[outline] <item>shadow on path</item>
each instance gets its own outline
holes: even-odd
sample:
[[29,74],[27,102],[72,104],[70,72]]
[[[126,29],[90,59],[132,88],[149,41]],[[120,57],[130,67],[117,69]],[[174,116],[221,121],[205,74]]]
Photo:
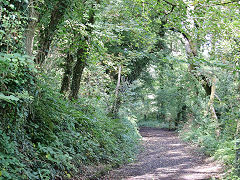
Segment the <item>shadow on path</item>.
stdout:
[[218,175],[221,170],[221,166],[214,162],[210,162],[202,153],[198,152],[194,148],[183,142],[179,139],[177,133],[172,131],[169,131],[165,129],[153,128],[141,128],[140,132],[143,138],[143,145],[144,149],[142,153],[139,154],[137,161],[131,164],[126,165],[118,169],[112,171],[106,176],[101,179],[106,180],[118,180],[122,179],[131,180],[155,180],[159,179],[166,180],[200,180],[209,179],[214,176]]

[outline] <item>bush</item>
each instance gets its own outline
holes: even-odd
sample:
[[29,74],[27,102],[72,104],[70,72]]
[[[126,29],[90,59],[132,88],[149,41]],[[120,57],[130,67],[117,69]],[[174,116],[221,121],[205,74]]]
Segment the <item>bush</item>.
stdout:
[[1,103],[0,140],[0,179],[53,179],[57,177],[71,178],[76,173],[80,171],[83,165],[103,163],[107,164],[116,165],[127,161],[133,157],[137,149],[137,143],[139,136],[135,127],[132,123],[124,119],[113,119],[108,117],[102,108],[101,110],[96,101],[93,100],[91,105],[83,99],[75,102],[70,102],[66,100],[54,89],[48,85],[46,77],[34,77],[34,69],[31,62],[28,57],[17,55],[2,55],[1,64],[2,75],[0,81],[3,85],[1,89],[0,99]]

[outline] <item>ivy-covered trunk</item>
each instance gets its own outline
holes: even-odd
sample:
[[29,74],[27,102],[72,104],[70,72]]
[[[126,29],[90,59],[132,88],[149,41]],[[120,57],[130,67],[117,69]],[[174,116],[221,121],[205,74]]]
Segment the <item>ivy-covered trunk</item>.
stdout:
[[33,54],[33,46],[34,40],[35,30],[37,23],[37,13],[34,7],[34,5],[35,5],[33,0],[29,0],[29,11],[28,9],[29,13],[29,20],[25,34],[26,38],[25,39],[26,51],[27,55],[32,56]]
[[77,60],[74,66],[73,71],[72,81],[71,86],[69,98],[70,100],[77,99],[78,97],[78,93],[80,88],[80,84],[83,72],[84,69],[86,65],[87,55],[87,40],[86,37],[84,42],[83,40],[83,45],[79,49],[77,52]]
[[65,66],[64,71],[65,69],[62,81],[60,93],[65,93],[69,90],[70,84],[72,73],[72,66],[74,59],[73,60],[73,55],[69,53],[68,53],[66,58],[65,59]]
[[[209,100],[208,104],[206,108],[205,115],[206,117],[209,113],[211,118],[216,125],[215,132],[217,139],[220,135],[220,130],[219,125],[218,118],[215,111],[214,104],[214,98],[216,90],[216,77],[212,77],[211,83],[210,83],[205,74],[197,75],[196,75],[195,71],[196,71],[198,66],[192,63],[189,66],[189,70],[200,82],[205,92],[207,98],[209,95]],[[187,39],[186,46],[186,51],[189,58],[196,58],[198,55],[198,49],[197,42],[192,40],[189,35],[187,35],[184,33],[181,34],[185,37],[186,41]]]
[[[73,70],[72,83],[71,85],[69,98],[70,100],[77,99],[78,97],[78,92],[79,92],[82,75],[87,62],[88,45],[90,40],[90,38],[89,38],[91,34],[93,29],[89,24],[93,25],[94,23],[94,19],[95,13],[92,8],[89,12],[89,17],[87,21],[83,23],[86,25],[86,30],[88,33],[89,34],[82,37],[84,39],[80,42],[80,47],[78,48],[77,55],[77,60],[74,66]],[[93,9],[93,5],[92,3],[92,7]],[[97,3],[99,3],[98,0]]]
[[57,29],[58,26],[62,21],[64,17],[64,15],[68,8],[69,4],[70,4],[68,0],[60,0],[54,7],[52,12],[51,13],[50,22],[44,27],[45,28],[40,30],[40,36],[39,45],[38,54],[36,55],[35,62],[39,64],[42,64],[45,60],[49,52],[50,46],[52,41],[54,37],[54,34]]

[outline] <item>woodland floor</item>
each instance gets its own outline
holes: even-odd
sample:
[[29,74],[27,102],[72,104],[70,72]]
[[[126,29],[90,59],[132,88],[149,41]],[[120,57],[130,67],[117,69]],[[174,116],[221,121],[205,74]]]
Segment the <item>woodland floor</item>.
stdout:
[[188,144],[183,142],[179,138],[177,132],[169,131],[165,129],[155,128],[141,128],[140,132],[143,138],[143,151],[139,155],[136,162],[124,166],[118,169],[112,171],[106,176],[101,180],[117,180],[121,179],[130,180],[158,180],[156,179],[165,180],[203,180],[218,176],[221,171],[221,165],[211,160],[198,150],[199,149]]

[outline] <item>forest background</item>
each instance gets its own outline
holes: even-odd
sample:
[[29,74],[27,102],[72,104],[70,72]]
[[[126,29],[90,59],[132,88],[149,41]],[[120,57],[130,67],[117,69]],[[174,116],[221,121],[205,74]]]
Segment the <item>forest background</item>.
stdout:
[[81,177],[88,177],[90,169],[94,166],[95,170],[90,176],[99,176],[104,172],[123,163],[132,162],[138,150],[140,137],[137,128],[141,125],[167,127],[178,130],[183,138],[199,145],[208,154],[224,162],[228,170],[226,178],[238,179],[240,162],[239,131],[240,81],[239,72],[240,41],[239,0],[108,0],[0,0],[0,141],[0,179],[49,179]]

